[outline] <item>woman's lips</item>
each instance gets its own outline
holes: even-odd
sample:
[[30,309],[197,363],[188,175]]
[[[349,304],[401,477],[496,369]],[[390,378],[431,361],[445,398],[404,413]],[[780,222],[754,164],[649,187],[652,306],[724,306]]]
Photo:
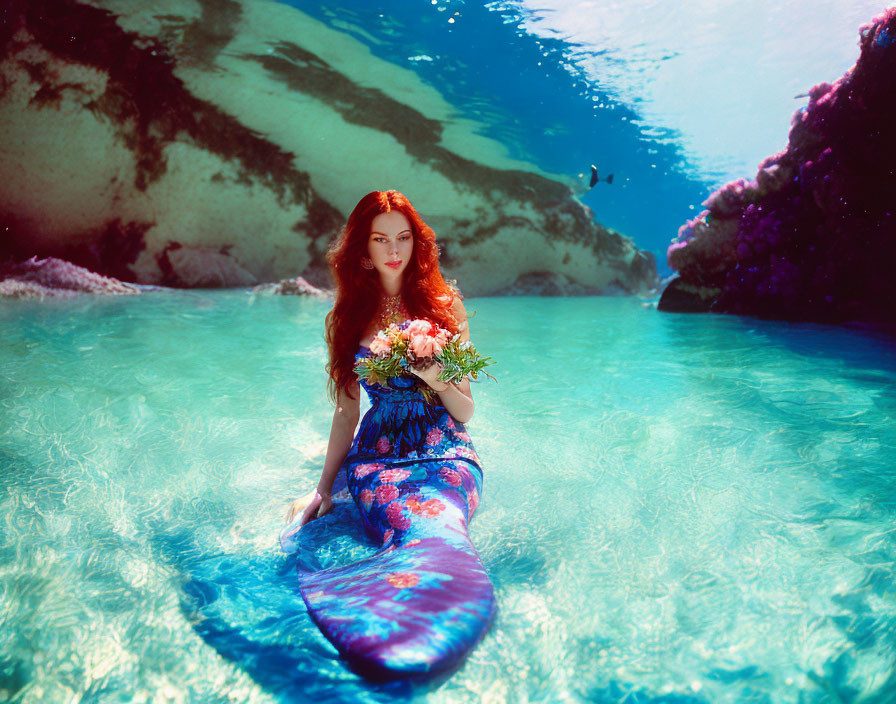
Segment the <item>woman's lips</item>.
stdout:
[[401,261],[396,261],[398,262],[387,262],[386,265],[394,269],[396,269],[400,267],[402,263]]

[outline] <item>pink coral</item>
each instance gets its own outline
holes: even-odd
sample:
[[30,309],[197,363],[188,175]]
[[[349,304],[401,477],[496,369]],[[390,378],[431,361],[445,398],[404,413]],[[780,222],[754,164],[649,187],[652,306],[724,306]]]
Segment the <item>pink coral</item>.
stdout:
[[889,270],[896,256],[896,191],[892,187],[896,149],[893,115],[896,111],[896,93],[889,89],[896,71],[896,8],[889,8],[860,29],[861,53],[855,65],[834,82],[821,82],[810,89],[807,103],[793,114],[787,148],[761,161],[754,182],[742,179],[723,185],[704,202],[707,211],[681,228],[677,241],[667,248],[668,262],[680,275],[665,287],[657,308],[672,311],[711,311],[781,319],[841,323],[852,321],[879,323],[892,330],[896,309]]

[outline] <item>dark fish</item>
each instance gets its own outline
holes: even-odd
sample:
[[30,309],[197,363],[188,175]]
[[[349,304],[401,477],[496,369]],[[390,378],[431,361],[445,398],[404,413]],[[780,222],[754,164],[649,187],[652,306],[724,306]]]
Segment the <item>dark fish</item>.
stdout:
[[[600,180],[598,176],[598,172],[596,166],[592,164],[591,167],[591,176],[590,180],[589,187],[590,188],[594,187]],[[604,181],[608,184],[613,184],[613,174],[609,174]]]

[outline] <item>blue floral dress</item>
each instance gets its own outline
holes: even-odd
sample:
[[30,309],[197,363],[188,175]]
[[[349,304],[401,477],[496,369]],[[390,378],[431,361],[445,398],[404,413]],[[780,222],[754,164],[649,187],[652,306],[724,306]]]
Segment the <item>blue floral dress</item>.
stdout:
[[[478,507],[483,475],[478,455],[463,424],[453,419],[437,398],[429,403],[417,386],[416,377],[392,377],[385,385],[360,381],[371,402],[333,488],[337,491],[344,481],[358,509],[366,532],[381,547],[374,556],[347,566],[299,574],[300,589],[310,613],[323,633],[358,672],[376,678],[391,678],[434,673],[457,666],[488,629],[496,609],[492,584],[467,533],[468,522]],[[363,345],[355,358],[371,354]]]

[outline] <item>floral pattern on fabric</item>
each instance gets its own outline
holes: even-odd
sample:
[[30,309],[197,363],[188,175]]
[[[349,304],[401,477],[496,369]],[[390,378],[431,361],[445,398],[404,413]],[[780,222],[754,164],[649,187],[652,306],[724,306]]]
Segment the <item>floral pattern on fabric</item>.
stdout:
[[366,533],[381,547],[375,555],[348,566],[300,574],[300,588],[314,622],[358,672],[379,677],[396,677],[441,671],[457,664],[486,632],[496,610],[493,586],[467,534],[468,523],[477,509],[482,485],[481,463],[464,425],[453,419],[441,403],[427,402],[411,377],[390,378],[386,385],[361,383],[372,402],[336,480],[345,483],[359,510]]

